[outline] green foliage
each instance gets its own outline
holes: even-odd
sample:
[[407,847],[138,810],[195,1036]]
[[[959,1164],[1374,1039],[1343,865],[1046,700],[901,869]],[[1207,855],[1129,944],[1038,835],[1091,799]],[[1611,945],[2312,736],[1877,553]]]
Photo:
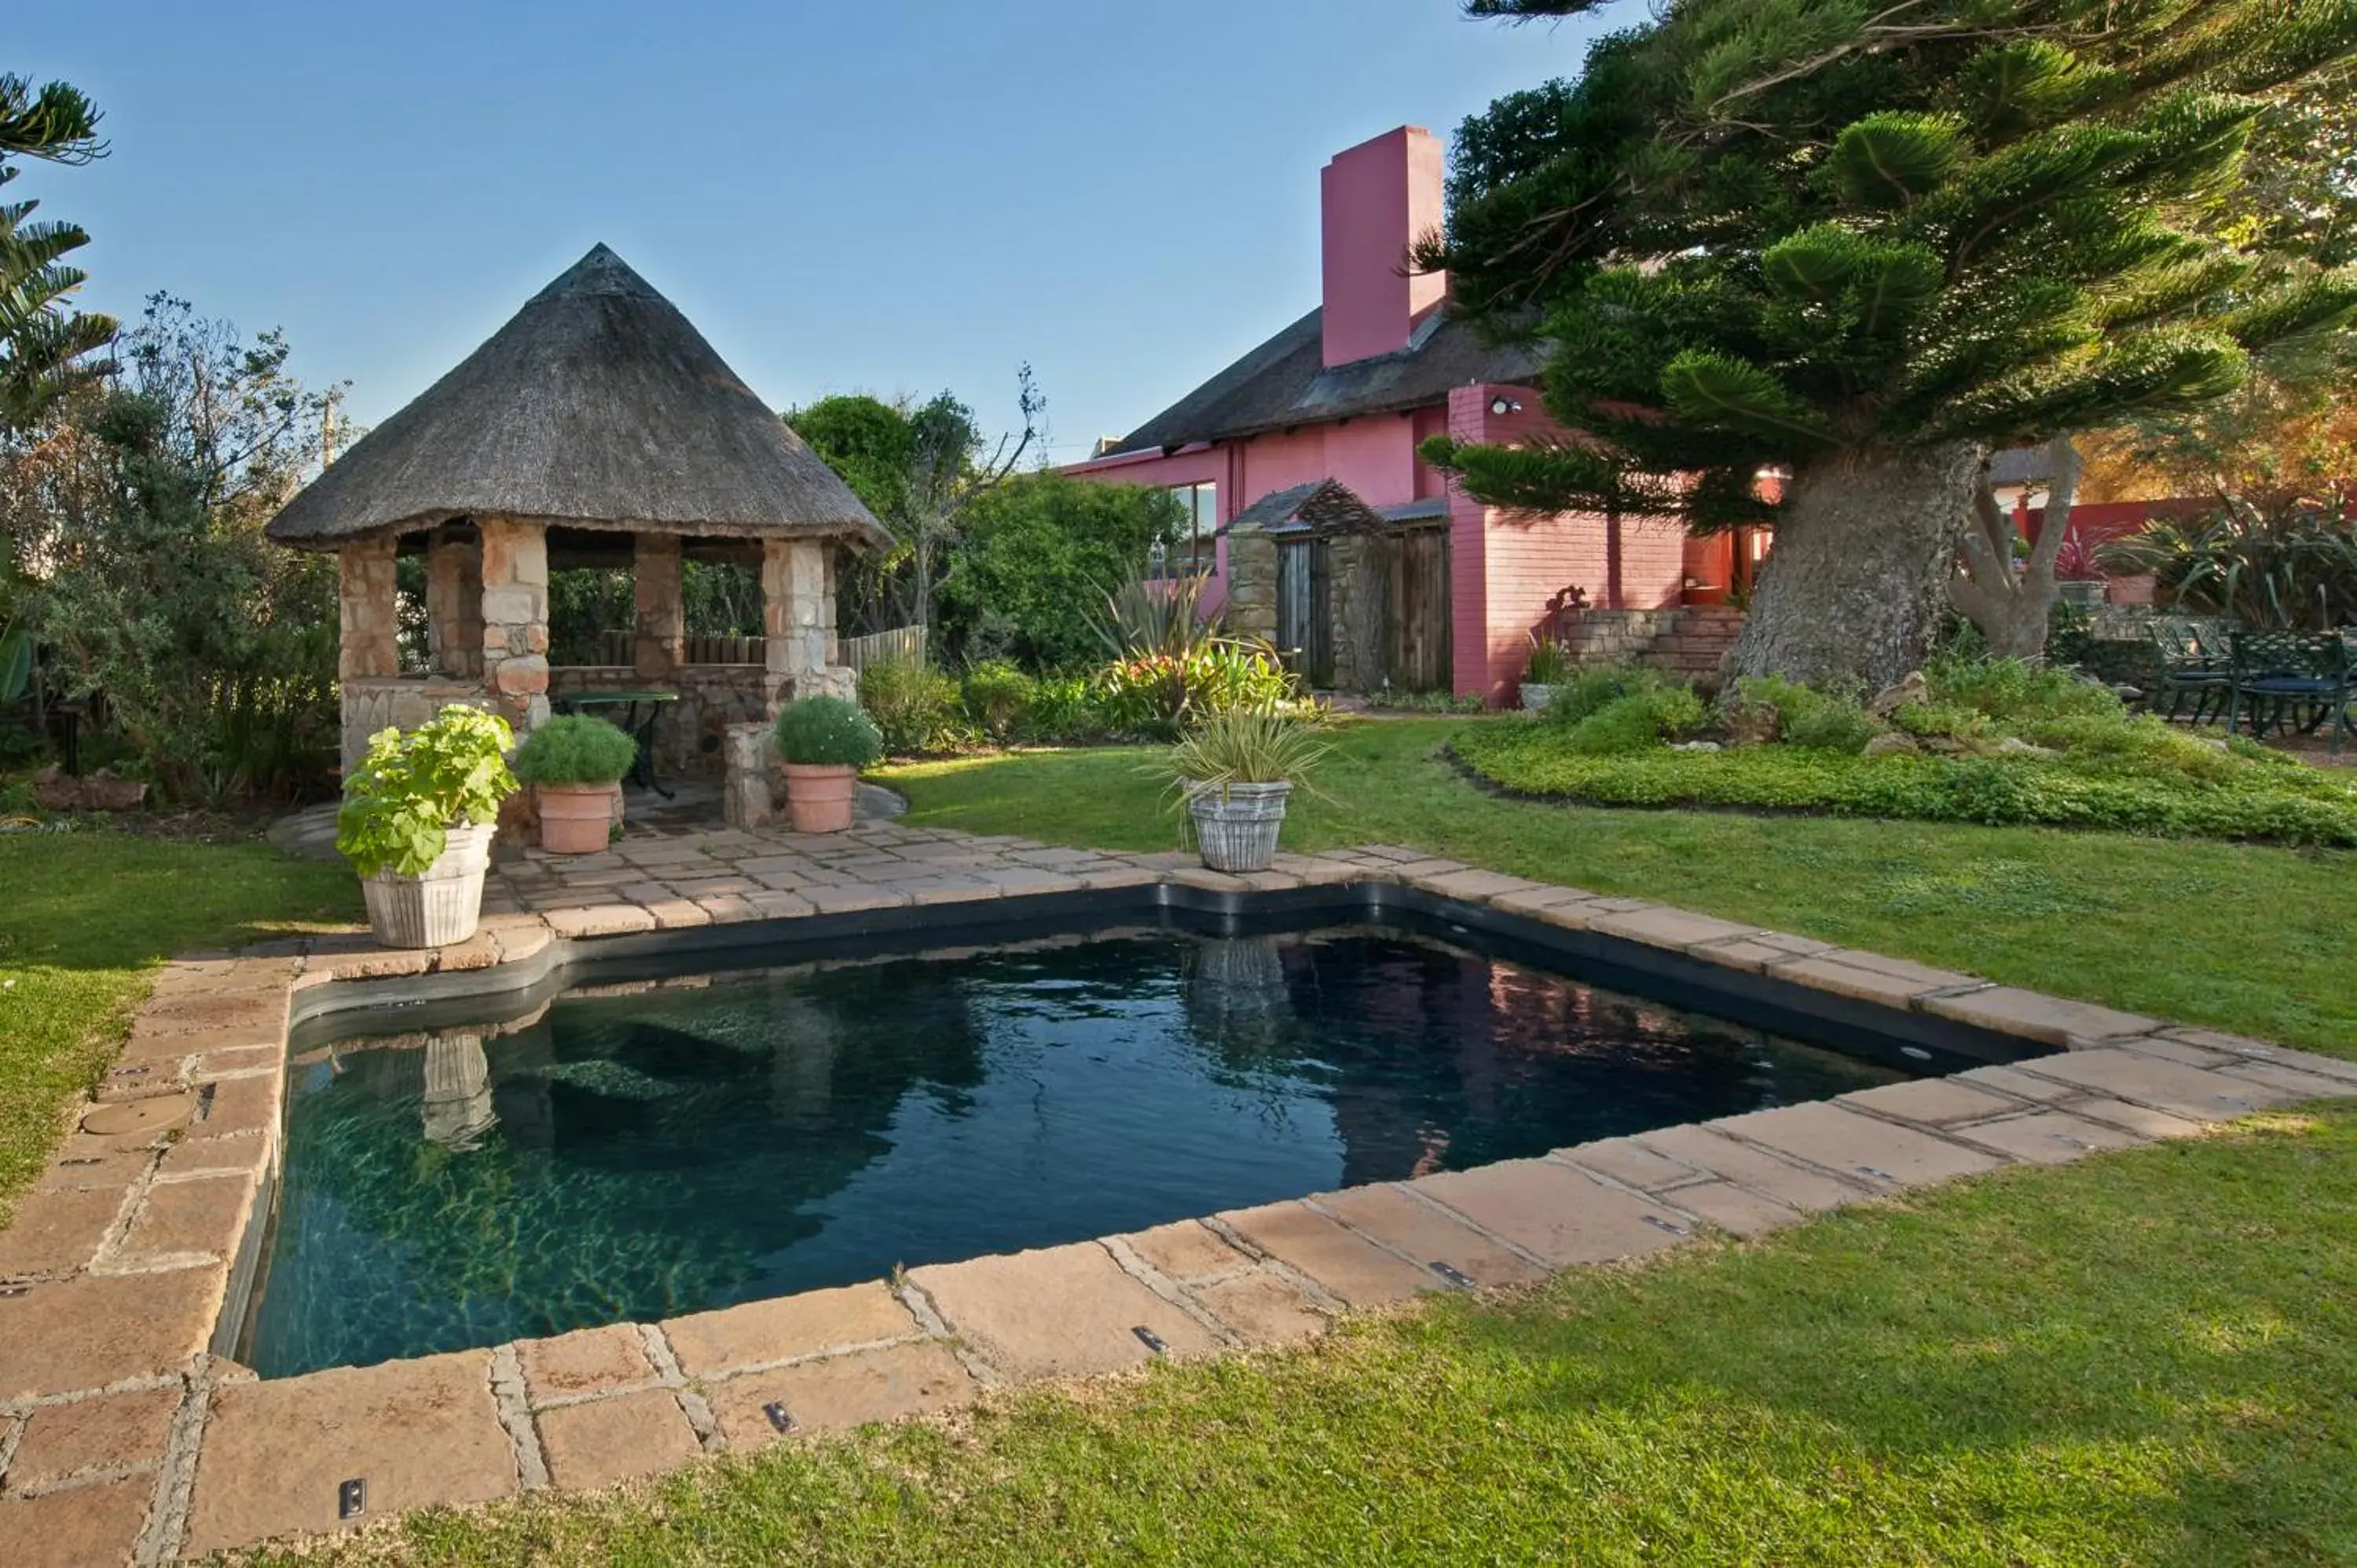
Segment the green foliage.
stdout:
[[1620,755],[1650,748],[1702,728],[1708,716],[1698,696],[1689,687],[1666,684],[1612,700],[1570,726],[1561,743],[1582,755]]
[[605,720],[586,714],[553,716],[528,736],[512,758],[513,771],[522,783],[536,785],[607,785],[616,783],[630,770],[637,757],[637,744],[628,733]]
[[2169,836],[2204,836],[2344,846],[2357,845],[2357,793],[2328,774],[2294,764],[2295,772],[2213,751],[2198,771],[2163,770],[2106,756],[2067,755],[2060,759],[1901,754],[1866,759],[1823,748],[1780,746],[1695,753],[1660,749],[1613,757],[1581,756],[1535,726],[1497,726],[1469,734],[1455,743],[1458,757],[1480,777],[1518,792],[1559,797],[1594,805],[1808,811],[1835,815],[2003,824],[2034,823]]
[[1927,690],[1934,702],[1969,708],[1999,722],[2082,716],[2117,722],[2126,714],[2123,703],[2106,688],[2062,668],[2015,659],[1934,659],[1924,671]]
[[2098,553],[2105,567],[2124,573],[2153,572],[2165,593],[2182,609],[2230,618],[2244,625],[2319,632],[2357,622],[2357,529],[2338,489],[2317,496],[2296,495],[2276,499],[2231,495],[2217,510],[2199,519],[2164,519],[2142,532],[2106,543]]
[[158,295],[117,350],[124,366],[116,391],[71,401],[40,443],[0,452],[0,522],[18,560],[49,563],[48,577],[29,600],[48,676],[76,696],[102,691],[111,720],[165,796],[185,801],[301,795],[323,786],[336,763],[340,728],[335,693],[339,619],[334,558],[274,545],[262,527],[307,470],[341,390],[307,391],[285,373],[288,344],[274,332],[246,341],[224,324],[199,321],[185,303]]
[[1460,694],[1446,690],[1413,691],[1388,689],[1370,695],[1366,703],[1372,710],[1417,714],[1477,714],[1485,710],[1486,703],[1480,693]]
[[1746,677],[1737,684],[1737,701],[1772,708],[1778,715],[1777,736],[1787,746],[1851,754],[1859,753],[1882,727],[1860,704],[1847,696],[1825,693],[1779,676]]
[[390,727],[371,736],[363,758],[346,778],[335,845],[363,878],[389,870],[404,875],[424,873],[445,850],[447,828],[463,824],[488,825],[496,822],[500,802],[519,787],[504,756],[514,741],[505,720],[474,707],[453,703],[426,724],[407,733]]
[[1048,744],[1084,745],[1107,739],[1112,732],[1092,678],[1084,675],[1045,676],[1036,683],[1032,703],[1015,727],[1015,738]]
[[1526,662],[1523,677],[1524,683],[1554,687],[1562,685],[1571,678],[1577,666],[1569,649],[1560,642],[1533,636],[1532,650]]
[[1269,712],[1238,709],[1207,715],[1192,725],[1168,754],[1167,765],[1185,795],[1232,785],[1292,782],[1301,779],[1330,755],[1332,748],[1311,725],[1297,718]]
[[780,753],[788,764],[862,768],[874,764],[884,753],[884,742],[877,724],[858,704],[841,698],[815,696],[794,700],[782,709],[775,725]]
[[877,726],[886,750],[894,756],[944,748],[957,742],[962,693],[957,681],[927,662],[881,659],[865,666],[859,680],[860,704]]
[[970,655],[1004,653],[1034,669],[1071,668],[1084,663],[1101,650],[1091,625],[1107,582],[1133,582],[1146,570],[1153,545],[1173,537],[1182,521],[1180,503],[1164,489],[1093,483],[1050,473],[1016,477],[979,496],[969,508],[940,587],[942,628],[950,646]]
[[1576,725],[1608,705],[1627,697],[1655,692],[1666,682],[1659,672],[1641,665],[1587,665],[1573,666],[1555,685],[1555,696],[1542,712],[1544,721],[1556,725]]
[[979,663],[968,669],[962,683],[964,714],[991,740],[1002,743],[1014,737],[1025,726],[1039,699],[1039,683],[1021,670],[1002,660]]
[[1210,578],[1194,576],[1170,580],[1125,580],[1118,589],[1100,593],[1100,607],[1092,611],[1089,622],[1102,651],[1118,660],[1158,656],[1183,658],[1220,635],[1219,617],[1202,613],[1201,600]]
[[1114,660],[1096,672],[1092,684],[1098,714],[1108,734],[1125,738],[1168,739],[1203,718],[1237,712],[1269,713],[1298,704],[1297,682],[1267,645],[1207,639],[1185,653],[1154,652]]

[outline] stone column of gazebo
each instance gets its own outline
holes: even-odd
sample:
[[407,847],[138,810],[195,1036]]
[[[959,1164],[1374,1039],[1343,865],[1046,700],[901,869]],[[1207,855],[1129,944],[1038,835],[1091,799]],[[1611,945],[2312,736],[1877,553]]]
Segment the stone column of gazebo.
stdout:
[[[296,548],[336,550],[340,573],[342,747],[349,767],[379,728],[418,725],[452,701],[491,707],[524,734],[547,719],[553,699],[589,691],[659,687],[679,695],[664,724],[664,761],[673,771],[719,769],[731,727],[762,724],[796,695],[851,693],[852,672],[835,666],[834,577],[839,550],[886,543],[884,532],[846,485],[741,381],[680,313],[602,244],[549,286],[466,360],[345,453],[271,522],[271,537]],[[630,564],[636,596],[628,665],[551,669],[550,576],[552,564]],[[688,664],[682,589],[683,560],[693,555],[757,566],[764,607],[759,663]],[[400,642],[399,558],[424,555],[424,668],[404,669]]]

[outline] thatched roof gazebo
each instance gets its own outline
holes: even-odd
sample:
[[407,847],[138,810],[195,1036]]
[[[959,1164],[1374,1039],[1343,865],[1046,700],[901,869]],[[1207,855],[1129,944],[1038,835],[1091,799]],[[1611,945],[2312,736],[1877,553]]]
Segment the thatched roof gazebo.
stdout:
[[[560,671],[576,688],[675,683],[683,707],[673,728],[684,751],[717,758],[719,732],[730,722],[772,716],[781,702],[817,691],[845,692],[851,672],[835,667],[834,580],[837,549],[888,543],[883,528],[847,487],[735,373],[673,306],[602,243],[540,293],[473,354],[334,462],[269,524],[270,537],[293,548],[337,551],[340,571],[344,749],[348,765],[374,729],[418,723],[448,701],[480,701],[526,732],[547,717],[552,689],[548,618],[551,564],[632,566],[636,607],[628,662]],[[740,640],[736,663],[687,665],[681,582],[683,553],[738,562],[759,572],[763,638]],[[397,640],[396,554],[422,550],[426,559],[427,671],[404,675]]]

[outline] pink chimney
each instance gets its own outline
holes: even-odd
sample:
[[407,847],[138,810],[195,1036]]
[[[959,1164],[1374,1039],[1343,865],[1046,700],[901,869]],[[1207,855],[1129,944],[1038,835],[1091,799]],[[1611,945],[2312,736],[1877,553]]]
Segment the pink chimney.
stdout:
[[1416,318],[1447,294],[1444,274],[1409,274],[1406,250],[1419,236],[1440,226],[1444,216],[1444,161],[1441,142],[1422,127],[1403,126],[1337,155],[1322,171],[1323,261],[1323,359],[1329,367],[1399,350],[1407,345]]

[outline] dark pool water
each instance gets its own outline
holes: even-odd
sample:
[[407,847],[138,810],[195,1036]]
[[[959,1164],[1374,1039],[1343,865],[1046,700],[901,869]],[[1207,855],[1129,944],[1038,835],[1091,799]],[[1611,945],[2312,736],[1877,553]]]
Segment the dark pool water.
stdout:
[[1415,937],[1361,928],[1287,936],[1217,939],[1157,931],[942,957],[720,976],[619,994],[567,993],[530,1022],[343,1044],[293,1075],[280,1213],[246,1354],[266,1377],[489,1344],[877,1277],[893,1268],[1077,1240],[1333,1187],[1523,1156],[1594,1138],[1832,1095],[1900,1076],[1867,1063]]

